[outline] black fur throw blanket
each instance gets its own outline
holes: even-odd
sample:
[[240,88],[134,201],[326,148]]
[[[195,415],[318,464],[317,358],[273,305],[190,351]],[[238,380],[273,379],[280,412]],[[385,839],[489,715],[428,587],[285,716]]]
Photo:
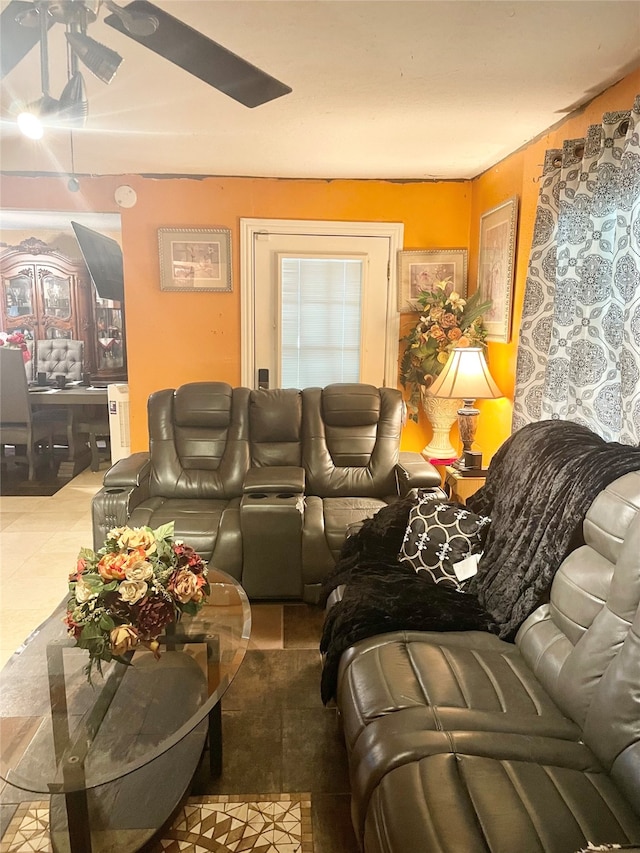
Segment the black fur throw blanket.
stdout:
[[384,508],[363,523],[361,530],[346,541],[337,564],[324,586],[324,599],[339,585],[346,584],[343,598],[328,611],[319,648],[325,656],[320,693],[325,704],[334,698],[340,656],[352,643],[369,636],[396,630],[485,630],[511,641],[522,622],[547,597],[553,576],[565,556],[581,543],[581,523],[595,496],[609,483],[631,470],[640,470],[640,448],[605,442],[585,427],[570,422],[553,420],[527,425],[514,434],[501,447],[492,460],[484,487],[466,502],[469,510],[492,518],[478,572],[463,593],[438,586],[397,559],[414,499],[405,499]]
[[498,625],[500,637],[511,640],[524,620],[546,596],[556,570],[567,554],[581,543],[581,525],[589,507],[599,492],[615,479],[633,470],[640,470],[640,448],[613,442],[606,442],[586,427],[569,421],[547,420],[526,425],[507,439],[492,460],[484,487],[467,501],[467,507],[477,513],[490,516],[491,521],[477,575],[471,579],[466,591],[474,594]]
[[324,624],[320,647],[324,660],[321,682],[321,697],[325,704],[335,697],[339,661],[343,652],[356,641],[373,635],[399,630],[495,630],[491,619],[474,596],[435,584],[406,564],[398,561],[397,556],[406,530],[409,512],[416,500],[406,499],[383,508],[372,518],[365,521],[359,532],[346,541],[335,569],[323,586],[324,599],[339,585],[346,584],[343,596],[328,612]]

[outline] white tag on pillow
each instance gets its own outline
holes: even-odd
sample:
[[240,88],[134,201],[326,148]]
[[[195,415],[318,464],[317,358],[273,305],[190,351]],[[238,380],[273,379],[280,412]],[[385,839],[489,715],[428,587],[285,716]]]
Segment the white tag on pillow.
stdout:
[[479,554],[472,554],[466,558],[451,565],[457,578],[461,582],[474,576],[477,572],[478,563],[481,555]]

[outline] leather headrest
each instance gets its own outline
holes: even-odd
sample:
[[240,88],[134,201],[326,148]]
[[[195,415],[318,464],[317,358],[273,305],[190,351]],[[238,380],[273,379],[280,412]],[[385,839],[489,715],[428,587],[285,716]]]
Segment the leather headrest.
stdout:
[[268,390],[252,390],[250,396],[250,407],[249,411],[251,432],[251,439],[255,442],[295,442],[300,441],[301,422],[301,398],[300,391],[293,389],[272,389]]
[[182,427],[225,428],[229,426],[231,420],[232,390],[231,386],[226,383],[218,382],[202,382],[200,383],[189,383],[180,387],[175,391],[174,404],[174,416],[176,425]]
[[326,386],[322,393],[322,410],[324,422],[331,426],[362,426],[376,424],[380,416],[380,397],[378,389],[372,385],[344,383],[340,383]]

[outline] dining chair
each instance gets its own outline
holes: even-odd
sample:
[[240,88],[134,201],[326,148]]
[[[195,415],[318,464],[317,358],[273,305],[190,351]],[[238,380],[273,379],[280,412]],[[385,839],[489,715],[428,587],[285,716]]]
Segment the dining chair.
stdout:
[[45,373],[48,379],[52,379],[59,375],[64,375],[68,381],[82,380],[83,368],[83,355],[84,341],[62,338],[38,340],[36,348],[37,359],[36,373]]
[[15,446],[17,455],[19,447],[25,446],[29,480],[34,480],[39,446],[46,445],[50,465],[53,457],[53,431],[66,417],[64,410],[52,406],[37,412],[32,409],[22,353],[18,350],[1,347],[0,352],[0,449],[3,456],[5,445]]

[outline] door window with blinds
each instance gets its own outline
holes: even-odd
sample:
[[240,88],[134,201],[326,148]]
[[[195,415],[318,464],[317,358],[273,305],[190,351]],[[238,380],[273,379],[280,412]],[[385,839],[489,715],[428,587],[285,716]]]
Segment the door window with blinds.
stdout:
[[361,321],[365,265],[363,256],[324,257],[278,254],[280,333],[278,360],[280,386],[299,388],[325,385],[336,382],[360,382]]
[[241,219],[242,383],[250,387],[322,387],[335,382],[362,382],[380,386],[397,384],[399,317],[397,309],[396,254],[402,243],[403,224],[322,221]]

